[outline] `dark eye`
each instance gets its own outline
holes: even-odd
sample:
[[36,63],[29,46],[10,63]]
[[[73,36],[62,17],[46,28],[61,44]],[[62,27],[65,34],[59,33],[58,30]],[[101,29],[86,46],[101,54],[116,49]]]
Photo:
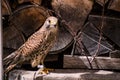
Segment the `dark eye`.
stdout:
[[49,23],[52,21],[48,20]]

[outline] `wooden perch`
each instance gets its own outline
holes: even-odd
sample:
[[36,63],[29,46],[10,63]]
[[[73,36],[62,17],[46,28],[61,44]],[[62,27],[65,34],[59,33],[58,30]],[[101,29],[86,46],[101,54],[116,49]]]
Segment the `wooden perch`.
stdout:
[[31,71],[17,70],[12,71],[9,75],[9,79],[12,80],[34,80],[32,79],[37,80],[119,80],[120,78],[120,73],[115,72],[111,71],[99,70],[90,70],[74,69],[56,69],[56,70],[47,75],[41,76],[43,75],[38,75],[34,77],[34,75],[35,71]]
[[[89,68],[89,65],[88,64],[85,56],[78,56],[72,57],[68,55],[65,55],[64,58],[64,68],[66,69],[55,69],[55,71],[50,72],[50,74],[44,76],[40,75],[33,76],[35,75],[35,71],[18,70],[13,70],[9,75],[9,79],[13,80],[15,79],[19,79],[20,77],[20,80],[24,79],[25,80],[29,80],[27,79],[32,80],[34,79],[39,80],[80,80],[78,79],[83,80],[119,80],[120,74],[120,73],[111,71],[102,70],[97,70],[99,69],[115,69],[119,70],[120,68],[120,59],[118,59],[107,57],[96,57],[97,61],[97,63],[93,63],[92,66],[93,64],[94,69],[98,69],[96,70],[90,70],[86,69],[85,68]],[[85,69],[79,69],[82,68],[83,68]],[[89,57],[90,59],[92,58],[90,57]]]
[[[93,60],[92,65],[93,69],[107,69],[112,70],[110,69],[116,70],[120,70],[120,59],[118,58],[104,57],[96,57],[94,61]],[[67,55],[68,56],[64,56],[64,68],[70,68],[74,69],[75,68],[82,68],[91,69],[90,65],[86,57],[84,56],[76,56],[72,57]],[[91,60],[93,58],[91,57],[87,57]]]

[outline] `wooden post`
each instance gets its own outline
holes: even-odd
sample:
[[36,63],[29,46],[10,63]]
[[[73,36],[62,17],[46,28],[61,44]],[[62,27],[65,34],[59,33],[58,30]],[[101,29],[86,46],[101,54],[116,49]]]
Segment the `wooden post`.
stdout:
[[[0,79],[3,80],[2,78],[3,74],[2,76],[3,69],[2,60],[2,21],[1,17],[2,19],[1,10],[1,6],[0,9]],[[0,2],[0,7],[1,5],[1,0]]]

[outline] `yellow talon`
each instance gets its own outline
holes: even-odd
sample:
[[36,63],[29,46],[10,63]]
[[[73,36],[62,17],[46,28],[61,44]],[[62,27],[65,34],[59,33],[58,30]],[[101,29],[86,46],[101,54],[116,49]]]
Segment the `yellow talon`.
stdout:
[[38,70],[38,74],[49,74],[49,71],[54,71],[54,69],[47,68],[43,68]]

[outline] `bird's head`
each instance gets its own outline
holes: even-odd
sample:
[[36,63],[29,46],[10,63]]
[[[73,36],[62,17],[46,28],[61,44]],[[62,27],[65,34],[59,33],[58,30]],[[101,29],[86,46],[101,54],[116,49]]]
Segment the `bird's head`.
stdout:
[[58,19],[55,17],[51,16],[47,18],[43,26],[44,29],[47,30],[57,30],[58,26]]

